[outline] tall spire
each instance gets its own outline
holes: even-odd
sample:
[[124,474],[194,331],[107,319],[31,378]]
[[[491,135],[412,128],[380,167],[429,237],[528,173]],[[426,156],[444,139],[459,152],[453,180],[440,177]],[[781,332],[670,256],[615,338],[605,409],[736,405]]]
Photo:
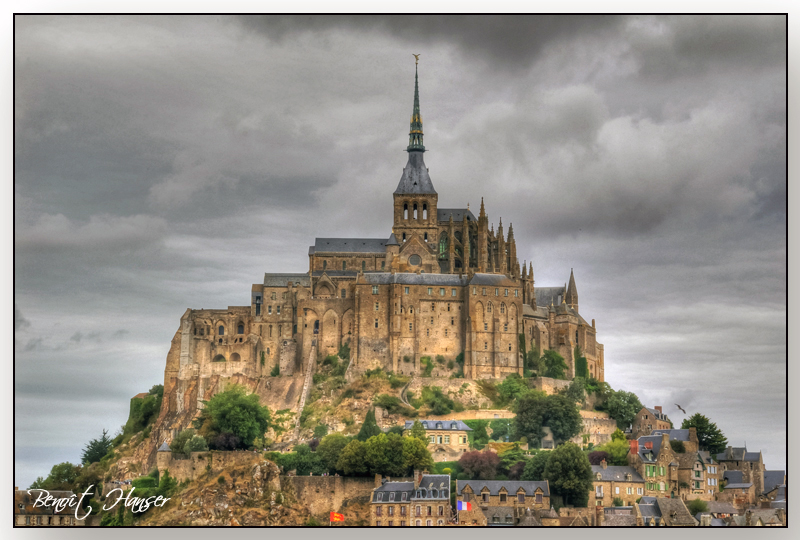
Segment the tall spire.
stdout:
[[415,65],[415,81],[414,102],[410,125],[409,144],[406,150],[410,152],[415,151],[424,152],[425,148],[423,144],[423,135],[422,120],[420,112],[419,100],[418,77],[418,69]]
[[482,196],[481,201],[481,203],[479,215],[479,218],[483,218],[486,217],[485,209],[484,204],[484,200]]

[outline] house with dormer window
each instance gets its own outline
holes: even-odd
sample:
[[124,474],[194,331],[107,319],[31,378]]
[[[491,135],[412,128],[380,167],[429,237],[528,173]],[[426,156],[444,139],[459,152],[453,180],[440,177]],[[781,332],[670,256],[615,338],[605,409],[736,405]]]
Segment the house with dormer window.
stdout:
[[590,493],[588,507],[600,506],[611,507],[614,499],[618,498],[623,501],[623,506],[632,506],[638,499],[644,495],[645,480],[632,466],[610,466],[603,460],[600,465],[592,465],[593,489]]
[[370,515],[370,525],[384,527],[433,526],[441,526],[448,525],[451,518],[450,493],[450,475],[429,474],[425,471],[416,470],[412,481],[393,482],[384,480],[381,486],[375,488],[372,493]]
[[[435,462],[444,461],[458,460],[464,452],[469,451],[469,444],[468,433],[473,430],[461,420],[421,420],[421,425],[425,428],[428,441],[428,448]],[[405,421],[403,435],[408,437],[415,421]]]
[[668,434],[663,433],[657,436],[646,436],[630,441],[630,449],[628,453],[628,464],[636,470],[643,478],[645,483],[644,490],[646,496],[659,497],[670,497],[677,498],[679,490],[678,465],[676,454],[671,448]]
[[[480,480],[456,480],[456,497],[464,508],[468,502],[471,510],[458,512],[459,525],[517,525],[525,516],[526,510],[529,509],[536,513],[550,508],[550,500],[549,483],[545,481]],[[513,516],[513,522],[506,520],[507,515]],[[500,522],[492,521],[502,516]]]

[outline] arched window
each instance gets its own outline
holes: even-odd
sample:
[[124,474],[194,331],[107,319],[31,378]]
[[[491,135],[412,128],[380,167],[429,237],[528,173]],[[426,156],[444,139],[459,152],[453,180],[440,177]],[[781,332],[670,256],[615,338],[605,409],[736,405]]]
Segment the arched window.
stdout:
[[455,231],[455,233],[454,234],[456,239],[461,243],[462,241],[462,232],[460,231]]
[[237,333],[240,334],[244,334],[244,325],[240,323],[237,327]]
[[428,242],[428,233],[424,233],[424,241],[427,242]]
[[427,220],[428,218],[428,211],[427,204],[423,204],[423,219]]
[[487,307],[487,312],[490,313],[492,312],[492,305],[490,302]]
[[505,304],[503,303],[501,303],[501,307],[500,309],[501,313],[505,314]]
[[439,250],[440,258],[446,258],[448,251],[448,238],[447,234],[443,232],[440,237]]
[[406,240],[406,233],[403,233],[402,236],[402,241],[405,242]]
[[324,272],[327,268],[327,262],[325,259],[323,262],[323,270]]
[[219,326],[218,330],[218,334],[219,336],[223,336],[224,334],[224,326]]
[[413,219],[418,219],[418,207],[416,203],[414,203],[413,206]]
[[223,342],[223,341],[220,337],[219,342],[220,346]]
[[408,219],[408,205],[406,202],[403,207],[403,219],[406,220]]

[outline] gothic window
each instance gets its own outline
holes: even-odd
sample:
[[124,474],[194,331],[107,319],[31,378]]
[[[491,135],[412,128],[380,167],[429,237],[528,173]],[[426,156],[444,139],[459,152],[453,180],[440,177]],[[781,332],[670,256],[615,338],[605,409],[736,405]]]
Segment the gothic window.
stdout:
[[462,235],[461,231],[455,231],[455,238],[460,242],[462,242]]
[[501,303],[500,311],[501,313],[505,313],[505,304],[503,303]]
[[323,270],[324,272],[327,268],[327,262],[325,259],[323,262]]
[[403,219],[406,220],[408,219],[408,205],[406,202],[403,207]]
[[409,309],[409,313],[412,314],[413,314],[413,307],[410,307]]
[[218,335],[220,335],[220,336],[224,335],[224,326],[219,326],[218,331]]
[[487,312],[490,313],[492,312],[492,305],[490,302],[487,307]]
[[418,219],[418,207],[416,203],[414,203],[413,206],[413,219]]
[[403,233],[402,238],[403,242],[407,241],[406,240],[406,233]]
[[[427,220],[428,218],[428,211],[427,204],[423,204],[423,214],[422,216],[424,220]],[[427,240],[427,233],[426,235],[426,242]]]
[[237,327],[237,333],[240,334],[244,334],[244,326],[243,324],[239,324]]
[[428,242],[428,233],[424,233],[424,241],[427,242]]
[[447,258],[448,248],[448,238],[447,233],[443,232],[440,237],[439,250],[440,258]]

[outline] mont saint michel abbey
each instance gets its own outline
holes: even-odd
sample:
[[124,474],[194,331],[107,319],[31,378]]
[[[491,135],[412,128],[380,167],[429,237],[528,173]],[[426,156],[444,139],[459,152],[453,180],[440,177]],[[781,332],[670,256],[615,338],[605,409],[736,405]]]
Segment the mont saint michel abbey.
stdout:
[[[554,287],[536,287],[532,265],[519,264],[513,224],[505,231],[501,219],[496,231],[482,200],[477,215],[467,207],[442,207],[424,159],[423,124],[420,111],[418,77],[415,73],[413,111],[411,116],[407,163],[392,195],[391,228],[376,228],[376,238],[316,238],[308,251],[307,273],[266,273],[262,282],[252,286],[249,305],[218,309],[186,310],[172,346],[178,361],[167,367],[167,379],[239,374],[260,379],[278,371],[283,375],[299,374],[313,358],[336,352],[344,343],[350,344],[351,368],[357,372],[378,367],[405,374],[420,374],[420,358],[441,355],[450,361],[463,352],[465,378],[501,378],[513,373],[523,374],[523,360],[519,336],[523,333],[526,345],[557,350],[567,361],[570,377],[574,376],[573,349],[578,344],[587,359],[589,373],[601,382],[604,378],[603,346],[597,342],[594,319],[589,324],[579,313],[578,292],[572,272],[566,285]],[[386,178],[387,191],[395,183]]]

